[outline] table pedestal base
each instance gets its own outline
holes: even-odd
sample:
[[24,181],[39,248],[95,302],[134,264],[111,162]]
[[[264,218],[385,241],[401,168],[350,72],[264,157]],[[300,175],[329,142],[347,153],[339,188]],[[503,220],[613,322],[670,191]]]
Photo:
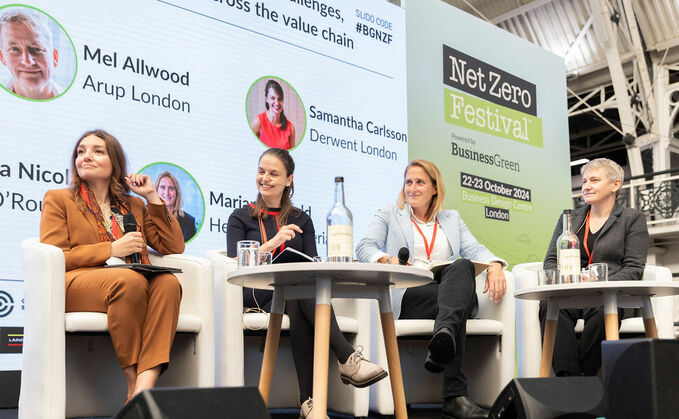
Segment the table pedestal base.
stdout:
[[393,312],[389,311],[380,314],[382,328],[389,371],[392,392],[394,401],[395,417],[398,419],[407,418],[407,411],[400,360],[394,322]]
[[269,320],[261,369],[260,374],[259,387],[259,391],[265,404],[268,404],[275,363],[277,355],[283,313],[269,313]]
[[543,344],[540,368],[540,377],[549,377],[551,372],[551,368],[553,353],[557,324],[557,320],[552,320],[546,319],[545,326]]
[[331,307],[329,304],[317,304],[315,310],[315,326],[314,349],[313,386],[313,410],[315,418],[325,418],[327,410],[328,365],[329,361],[329,341],[330,329]]

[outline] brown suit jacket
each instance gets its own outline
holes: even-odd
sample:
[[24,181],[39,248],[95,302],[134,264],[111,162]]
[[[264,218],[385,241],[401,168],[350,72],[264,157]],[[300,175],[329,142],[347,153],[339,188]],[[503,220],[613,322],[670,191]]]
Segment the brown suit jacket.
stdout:
[[[43,200],[42,215],[40,225],[40,241],[61,248],[65,254],[66,284],[67,288],[73,279],[82,272],[103,267],[111,255],[111,242],[101,242],[98,225],[95,217],[84,204],[77,204],[74,199],[74,192],[70,189],[48,190]],[[128,196],[130,211],[142,228],[142,234],[147,244],[161,254],[175,254],[184,252],[184,242],[181,228],[176,218],[170,216],[164,205],[149,204],[148,208],[139,197]],[[149,251],[145,247],[144,254]]]

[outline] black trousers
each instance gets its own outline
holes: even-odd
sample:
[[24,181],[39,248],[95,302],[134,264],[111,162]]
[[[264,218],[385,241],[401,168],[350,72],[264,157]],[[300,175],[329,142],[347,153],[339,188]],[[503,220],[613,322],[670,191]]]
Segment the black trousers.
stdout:
[[[311,397],[313,392],[313,363],[314,341],[315,309],[315,300],[311,299],[287,300],[285,311],[288,315],[290,320],[290,336],[291,348],[297,376],[301,403]],[[346,340],[339,327],[335,316],[334,309],[331,308],[330,333],[330,346],[340,362],[345,363],[354,350],[353,346]],[[273,292],[269,290],[254,290],[254,299],[252,289],[244,287],[244,297],[243,306],[248,308],[258,307],[270,313]]]
[[475,287],[476,287],[474,266],[469,260],[459,259],[442,270],[438,283],[407,289],[402,300],[400,319],[435,319],[434,333],[443,327],[449,328],[455,336],[456,351],[454,359],[445,367],[443,374],[443,398],[467,395],[467,381],[462,369],[465,354],[466,340],[466,322],[471,316],[478,304]]
[[[601,366],[601,343],[605,338],[604,312],[602,307],[593,307],[582,309],[559,309],[552,364],[554,372],[557,376],[569,375],[575,375],[596,376]],[[541,332],[543,339],[547,309],[546,302],[540,301],[539,312]],[[574,328],[578,319],[584,319],[584,329],[578,342]],[[623,309],[618,309],[619,321],[618,328],[623,317]]]

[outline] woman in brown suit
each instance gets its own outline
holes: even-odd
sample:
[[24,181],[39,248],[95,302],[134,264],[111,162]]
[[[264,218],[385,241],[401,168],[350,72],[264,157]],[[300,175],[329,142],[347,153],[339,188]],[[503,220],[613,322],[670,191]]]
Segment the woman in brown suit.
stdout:
[[[181,298],[181,287],[175,275],[167,273],[146,277],[130,269],[118,268],[102,268],[110,257],[126,258],[135,253],[140,253],[142,263],[149,264],[147,244],[162,254],[183,253],[184,243],[181,229],[176,219],[172,217],[159,197],[149,176],[141,174],[126,174],[126,159],[120,143],[111,135],[101,129],[84,133],[76,144],[71,157],[71,188],[48,191],[44,197],[40,231],[40,241],[61,248],[65,255],[66,312],[84,311],[107,312],[109,330],[117,357],[126,379],[128,399],[145,389],[152,388],[160,374],[168,365],[170,349],[175,334]],[[137,232],[123,233],[123,214],[132,213],[140,227]],[[130,191],[144,197],[147,205],[139,198],[129,195]]]

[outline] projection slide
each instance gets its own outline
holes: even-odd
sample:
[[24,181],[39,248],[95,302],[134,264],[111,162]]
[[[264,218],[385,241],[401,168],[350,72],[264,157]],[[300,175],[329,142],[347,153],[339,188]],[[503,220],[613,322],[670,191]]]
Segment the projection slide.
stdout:
[[[19,369],[24,305],[21,259],[21,240],[39,235],[40,204],[46,190],[69,187],[70,157],[76,140],[87,130],[101,128],[113,134],[124,146],[131,172],[143,171],[169,188],[181,195],[186,254],[203,257],[209,249],[225,249],[227,220],[231,212],[256,198],[255,180],[259,155],[270,146],[289,148],[296,163],[294,204],[310,214],[314,221],[319,255],[326,252],[325,216],[333,201],[334,176],[345,176],[346,202],[354,216],[354,235],[356,242],[381,203],[394,202],[408,155],[406,107],[405,17],[403,9],[383,1],[342,0],[122,0],[111,2],[64,0],[57,2],[44,0],[18,4],[0,3],[0,114],[4,123],[0,134],[0,230],[4,238],[0,243],[0,370]],[[275,92],[288,123],[285,130],[274,130],[266,118],[269,92]]]

